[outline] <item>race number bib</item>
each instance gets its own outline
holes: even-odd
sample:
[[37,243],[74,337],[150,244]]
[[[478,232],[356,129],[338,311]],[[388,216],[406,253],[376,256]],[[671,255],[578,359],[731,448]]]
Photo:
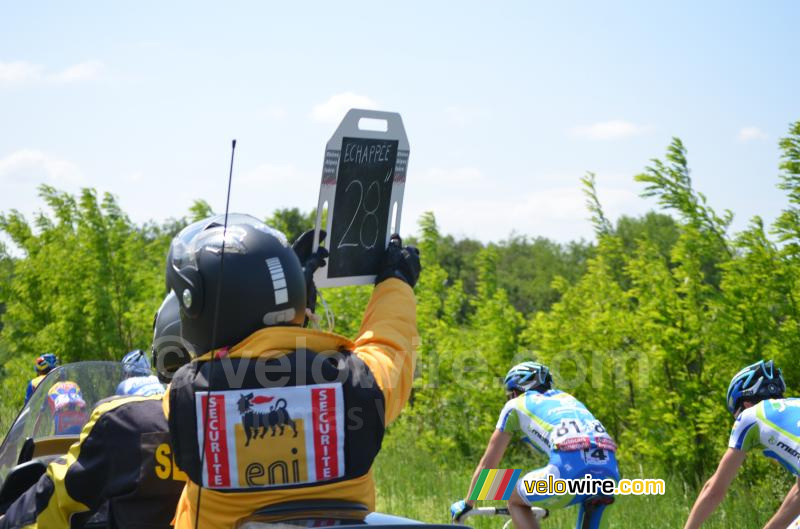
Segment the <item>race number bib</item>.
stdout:
[[563,419],[552,431],[550,441],[552,449],[557,449],[563,451],[585,450],[591,448],[593,441],[597,448],[614,451],[617,449],[615,444],[599,420]]
[[[196,393],[197,428],[200,450],[205,449],[205,463],[203,467],[203,486],[216,489],[259,489],[328,481],[345,476],[344,439],[344,403],[341,383],[322,385],[218,391]],[[208,432],[208,441],[204,442],[204,432]]]

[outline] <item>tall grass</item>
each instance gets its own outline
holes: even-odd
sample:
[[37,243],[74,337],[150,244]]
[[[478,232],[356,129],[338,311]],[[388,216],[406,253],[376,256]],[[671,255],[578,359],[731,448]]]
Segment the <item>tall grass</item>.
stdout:
[[[402,431],[395,430],[388,433],[375,467],[377,487],[377,510],[383,512],[433,523],[449,523],[449,504],[466,496],[472,473],[477,462],[443,454],[427,454],[414,445],[413,438]],[[698,490],[678,479],[642,474],[641,468],[634,473],[622,468],[625,477],[665,478],[666,494],[662,496],[620,496],[607,511],[608,529],[671,529],[683,527]],[[744,479],[737,480],[716,512],[704,525],[704,529],[745,529],[762,527],[778,507],[792,482],[787,473],[776,465],[774,482],[760,484],[753,488],[744,483]],[[544,528],[558,529],[574,527],[578,509],[574,507],[552,513],[543,524]],[[506,518],[470,518],[469,524],[480,529],[501,528]],[[543,465],[531,454],[526,471]],[[482,502],[483,505],[503,505],[503,502]],[[518,468],[504,463],[503,468]],[[763,457],[754,452],[751,457]]]
[[[464,458],[448,453],[429,453],[416,445],[414,437],[401,422],[388,432],[374,468],[377,487],[377,511],[434,523],[449,523],[449,505],[466,495],[477,459]],[[680,480],[649,473],[641,469],[622,469],[626,477],[664,478],[667,486],[666,494],[662,496],[634,496],[620,497],[608,510],[608,529],[662,529],[682,527],[697,493],[697,489]],[[793,481],[787,473],[776,465],[770,479],[754,484],[747,484],[744,478],[737,479],[724,501],[710,520],[704,525],[704,529],[746,529],[762,527],[778,507]],[[570,508],[551,513],[543,528],[561,529],[574,527],[577,509]],[[503,468],[521,468],[529,470],[543,465],[531,455],[527,458],[512,454],[511,461],[503,461]],[[17,413],[17,409],[9,403],[0,406],[0,424],[4,435]],[[506,519],[472,518],[469,524],[479,529],[501,528]],[[763,457],[754,452],[748,459],[761,459],[747,463],[764,465]],[[502,505],[502,502],[484,502],[485,505]],[[748,464],[740,473],[747,474]]]

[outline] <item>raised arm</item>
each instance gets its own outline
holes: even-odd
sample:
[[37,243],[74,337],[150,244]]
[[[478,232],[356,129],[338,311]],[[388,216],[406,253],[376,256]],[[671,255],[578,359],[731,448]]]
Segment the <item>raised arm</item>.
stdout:
[[[499,468],[499,465],[510,442],[511,438],[510,434],[498,429],[493,432],[485,451],[480,461],[473,474],[469,490],[467,492],[467,498],[478,480],[482,470]],[[468,499],[464,501],[471,506],[475,503]]]
[[370,369],[384,395],[385,403],[385,425],[389,424],[396,418],[409,399],[415,363],[415,349],[419,340],[416,318],[416,302],[413,291],[421,270],[419,251],[411,246],[402,247],[401,238],[395,234],[391,238],[382,260],[380,270],[376,278],[376,285],[366,310],[355,346],[354,353],[364,361]]
[[786,496],[781,506],[775,514],[764,527],[764,529],[784,529],[800,515],[800,477],[798,477],[795,483]]
[[415,347],[419,340],[416,318],[416,301],[411,287],[400,279],[390,278],[376,285],[364,316],[354,352],[360,358],[365,362],[373,374],[384,395],[387,425],[395,419],[407,402],[410,395],[415,362]]
[[735,477],[746,456],[744,451],[734,448],[729,448],[723,456],[714,475],[707,481],[697,498],[686,523],[683,529],[697,529],[713,512],[723,499],[731,483]]

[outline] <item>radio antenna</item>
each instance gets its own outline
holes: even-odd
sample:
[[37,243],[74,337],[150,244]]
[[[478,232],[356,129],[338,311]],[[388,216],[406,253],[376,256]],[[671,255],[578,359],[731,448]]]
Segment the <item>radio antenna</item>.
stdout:
[[[223,240],[220,255],[219,271],[212,329],[212,344],[216,343],[219,308],[222,289],[225,257],[225,246],[231,191],[232,175],[236,143],[236,139],[232,139],[232,143],[225,209],[223,228]],[[208,441],[208,421],[210,397],[213,375],[215,355],[216,350],[212,350],[209,365],[206,396],[204,407],[203,434],[203,445],[200,458],[200,481],[197,494],[194,524],[194,529],[199,529],[199,518],[203,485],[203,473],[205,465],[205,459]]]

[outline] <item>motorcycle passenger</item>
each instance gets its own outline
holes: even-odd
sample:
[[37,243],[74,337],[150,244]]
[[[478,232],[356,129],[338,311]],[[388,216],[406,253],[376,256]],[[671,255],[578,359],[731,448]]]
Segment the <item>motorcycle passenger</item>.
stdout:
[[[75,529],[81,527],[107,502],[108,527],[114,529],[169,529],[186,476],[174,464],[167,420],[162,402],[163,393],[150,396],[118,396],[103,400],[94,409],[80,432],[80,440],[71,446],[67,454],[51,462],[38,482],[15,501],[0,519],[0,529],[38,528],[47,529]],[[170,294],[165,299],[155,319],[154,344],[160,344],[160,331],[174,328],[179,325],[177,300]]]
[[371,467],[381,445],[385,426],[396,419],[409,398],[415,361],[413,347],[417,339],[416,306],[413,290],[421,269],[417,250],[402,246],[399,236],[393,236],[382,258],[381,267],[357,337],[353,340],[328,332],[304,328],[308,289],[302,265],[316,258],[319,267],[320,253],[297,256],[283,235],[250,216],[231,215],[226,230],[218,218],[186,228],[172,243],[167,264],[167,283],[180,301],[182,337],[204,354],[178,370],[168,391],[169,419],[178,466],[190,477],[176,511],[175,529],[202,528],[228,528],[260,507],[288,501],[333,500],[361,503],[374,510],[375,490]]
[[31,380],[29,382],[26,389],[25,401],[26,405],[33,393],[41,382],[49,373],[53,369],[58,365],[58,360],[55,354],[48,353],[38,357],[35,362],[34,365],[37,376]]
[[735,419],[727,449],[714,473],[701,490],[684,527],[686,529],[697,529],[710,516],[722,500],[744,461],[748,452],[756,448],[762,449],[765,456],[775,459],[788,471],[797,478],[778,510],[763,528],[768,529],[785,529],[800,515],[800,398],[784,398],[785,386],[781,370],[775,367],[773,361],[762,360],[740,370],[730,382],[727,392],[727,409]]
[[[482,469],[497,469],[514,433],[520,433],[522,441],[535,451],[549,458],[548,466],[530,472],[518,480],[507,504],[515,529],[538,529],[539,525],[531,510],[532,506],[553,509],[579,505],[576,527],[602,528],[604,509],[613,502],[613,496],[560,495],[529,494],[524,485],[525,480],[546,480],[551,474],[554,479],[581,479],[587,474],[594,478],[620,480],[616,459],[616,445],[599,420],[595,418],[583,404],[568,393],[552,388],[552,378],[548,368],[538,362],[526,361],[511,368],[503,380],[508,400],[502,410],[494,432],[472,479],[470,491],[477,485]],[[451,516],[454,522],[461,522],[461,517],[473,508],[475,502],[466,498],[451,505]]]
[[164,387],[156,376],[152,374],[150,362],[145,352],[141,350],[135,350],[126,354],[122,359],[123,375],[125,378],[118,386],[116,390],[116,395],[130,395],[147,396],[163,394],[165,390]]

